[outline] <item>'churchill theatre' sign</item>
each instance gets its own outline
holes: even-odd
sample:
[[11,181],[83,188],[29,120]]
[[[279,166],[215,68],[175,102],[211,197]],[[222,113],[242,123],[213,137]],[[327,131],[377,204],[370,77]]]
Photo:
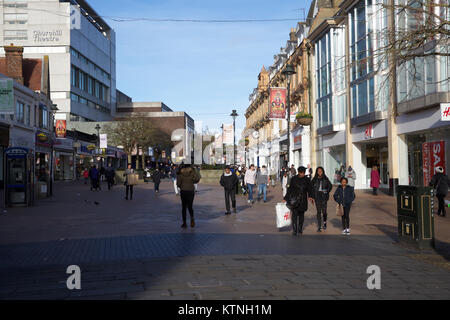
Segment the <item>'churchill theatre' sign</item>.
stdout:
[[33,36],[34,42],[59,42],[63,34],[61,30],[45,31],[35,30],[37,31],[33,31]]

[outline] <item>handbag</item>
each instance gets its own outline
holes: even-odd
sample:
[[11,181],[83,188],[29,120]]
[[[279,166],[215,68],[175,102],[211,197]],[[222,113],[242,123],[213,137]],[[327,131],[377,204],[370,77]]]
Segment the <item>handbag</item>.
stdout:
[[131,173],[133,174],[128,174],[127,177],[127,184],[130,185],[137,185],[138,183],[138,178],[139,178],[138,174]]
[[337,204],[336,209],[336,215],[340,217],[342,217],[344,215],[343,206],[341,204]]
[[296,208],[300,206],[302,202],[303,198],[303,194],[302,193],[298,193],[294,195],[291,195],[286,203],[286,206],[291,210]]

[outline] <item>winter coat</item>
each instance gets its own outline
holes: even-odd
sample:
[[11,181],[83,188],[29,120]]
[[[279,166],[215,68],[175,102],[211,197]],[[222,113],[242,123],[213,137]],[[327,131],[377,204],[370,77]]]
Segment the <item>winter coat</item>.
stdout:
[[89,172],[89,177],[94,180],[98,179],[99,177],[99,171],[95,168],[91,168]]
[[108,179],[113,179],[115,176],[115,172],[113,168],[112,167],[108,167],[107,169],[106,167],[105,173],[105,177]]
[[257,174],[256,170],[249,170],[251,169],[247,170],[245,176],[244,180],[245,184],[256,184],[256,174]]
[[177,185],[180,189],[182,191],[194,191],[195,189],[194,184],[198,183],[200,181],[200,177],[196,170],[189,166],[184,168],[180,169],[179,173],[177,176]]
[[312,196],[311,182],[309,178],[305,176],[306,177],[300,178],[298,175],[291,178],[289,187],[286,194],[284,198],[287,202],[289,208],[289,203],[291,199],[299,198],[299,205],[295,207],[295,210],[303,211],[307,211],[308,207],[308,197]]
[[156,183],[160,183],[162,176],[163,175],[161,171],[157,170],[152,174],[152,176],[153,182]]
[[371,178],[370,187],[373,188],[378,188],[380,184],[380,176],[378,171],[376,170],[372,170],[371,173]]
[[350,207],[356,196],[355,197],[354,189],[353,187],[346,185],[348,186],[344,189],[341,184],[336,190],[334,194],[334,199],[337,203],[342,205],[345,207]]
[[[329,199],[329,194],[332,189],[332,184],[326,175],[322,175],[321,179],[319,176],[315,176],[311,182],[312,193],[312,197],[317,201],[328,201]],[[323,189],[320,192],[319,189]]]
[[230,171],[230,175],[222,174],[221,178],[220,179],[220,185],[223,187],[227,190],[234,190],[239,180],[235,173],[231,173]]
[[261,170],[261,171],[257,173],[256,178],[256,184],[258,185],[267,184],[269,179],[268,172],[267,170]]
[[448,176],[443,174],[444,173],[436,173],[432,178],[429,184],[429,186],[430,186],[436,189],[436,194],[446,196],[448,192],[450,185],[450,180]]
[[353,187],[355,186],[355,182],[357,178],[355,170],[351,170],[353,171],[347,171],[346,176],[346,177],[348,180],[348,185]]

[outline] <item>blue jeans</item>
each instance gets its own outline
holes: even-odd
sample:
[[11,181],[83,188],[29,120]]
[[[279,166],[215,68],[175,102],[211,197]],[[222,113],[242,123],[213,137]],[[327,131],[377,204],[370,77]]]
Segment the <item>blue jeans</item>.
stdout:
[[258,197],[259,199],[261,195],[263,192],[264,197],[263,198],[264,201],[266,201],[267,187],[267,185],[265,184],[259,184],[258,187]]
[[253,190],[254,184],[247,184],[248,192],[248,200],[253,201]]

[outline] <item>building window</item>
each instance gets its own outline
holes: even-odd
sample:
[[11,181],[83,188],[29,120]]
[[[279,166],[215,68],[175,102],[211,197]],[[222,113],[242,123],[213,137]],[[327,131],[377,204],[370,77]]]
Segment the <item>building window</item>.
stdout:
[[26,108],[26,123],[29,127],[31,124],[31,109],[30,105],[27,105]]
[[4,16],[4,23],[7,24],[26,24],[28,20],[28,17],[26,13],[5,13]]
[[24,8],[28,6],[27,1],[29,0],[5,0],[3,1],[3,5],[4,7],[13,8]]
[[24,115],[24,104],[20,102],[17,102],[16,105],[16,121],[21,123],[25,123]]

